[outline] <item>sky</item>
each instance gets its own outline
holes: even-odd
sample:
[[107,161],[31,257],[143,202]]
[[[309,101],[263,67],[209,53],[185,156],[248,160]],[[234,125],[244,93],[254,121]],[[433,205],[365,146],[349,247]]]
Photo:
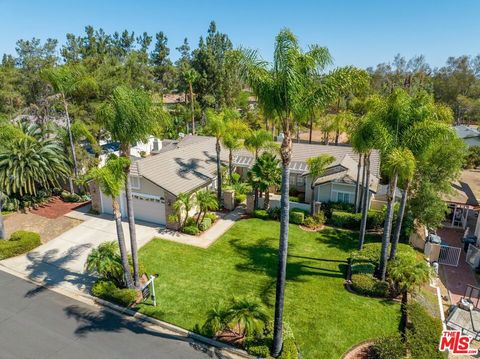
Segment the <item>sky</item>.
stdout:
[[161,30],[167,35],[173,61],[179,56],[176,49],[187,36],[192,47],[197,45],[200,35],[205,35],[211,20],[215,21],[219,30],[228,34],[234,45],[257,49],[265,60],[271,60],[275,35],[286,26],[297,35],[303,47],[315,43],[328,47],[337,66],[352,65],[365,68],[379,63],[392,61],[397,52],[408,58],[421,54],[425,55],[427,62],[434,67],[443,66],[448,56],[473,55],[480,54],[480,1],[472,0],[320,0],[275,1],[249,0],[233,1],[207,0],[203,1],[185,0],[156,1],[136,0],[80,0],[35,0],[0,0],[0,53],[15,53],[15,43],[19,39],[41,38],[57,38],[62,45],[66,33],[83,34],[85,25],[103,28],[108,33],[127,29],[139,34],[145,31],[152,35]]

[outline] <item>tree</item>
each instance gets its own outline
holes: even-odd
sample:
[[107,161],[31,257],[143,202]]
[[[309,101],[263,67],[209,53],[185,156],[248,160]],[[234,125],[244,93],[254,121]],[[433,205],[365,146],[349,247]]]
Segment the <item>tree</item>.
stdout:
[[245,336],[251,335],[256,331],[262,328],[268,320],[268,316],[262,305],[257,300],[248,298],[238,298],[233,300],[232,304],[230,308],[228,317],[229,321],[234,328],[240,329],[240,335]]
[[87,258],[86,265],[86,269],[88,272],[95,273],[104,278],[113,281],[117,287],[125,287],[125,277],[123,269],[121,255],[120,257],[118,243],[114,241],[110,241],[102,243],[91,251]]
[[70,171],[69,165],[57,140],[48,133],[42,131],[38,125],[34,124],[21,124],[25,136],[17,137],[5,145],[4,149],[0,153],[0,187],[6,195],[15,194],[22,196],[26,194],[34,195],[37,191],[38,187],[48,188],[55,187],[59,187],[59,181],[66,178]]
[[197,220],[197,224],[203,220],[207,212],[210,211],[218,210],[218,201],[214,193],[210,191],[206,190],[196,192],[196,202],[199,208],[199,214]]
[[[68,99],[77,92],[92,91],[96,91],[97,85],[94,79],[90,76],[88,76],[84,67],[76,65],[66,65],[47,69],[42,71],[42,76],[50,83],[54,90],[60,97],[64,107],[67,131],[68,133],[74,172],[74,177],[77,178],[79,174],[76,151],[71,128],[71,121],[68,108]],[[75,193],[72,182],[70,179],[70,192]]]
[[223,145],[227,148],[229,153],[228,160],[229,181],[231,185],[234,179],[232,178],[233,172],[233,151],[239,150],[242,146],[242,139],[249,130],[247,124],[238,118],[236,118],[227,122],[225,131],[226,131],[222,141]]
[[257,159],[251,170],[251,174],[253,185],[261,191],[265,192],[264,209],[269,209],[270,187],[277,186],[281,184],[281,176],[280,161],[272,153],[265,152],[257,158]]
[[311,178],[311,213],[314,214],[314,202],[315,194],[314,196],[315,182],[326,173],[324,172],[330,164],[334,162],[335,157],[325,154],[320,155],[320,156],[307,159],[307,163],[309,171],[309,174]]
[[[131,146],[139,142],[146,142],[149,136],[160,133],[166,117],[162,110],[153,105],[150,95],[142,90],[136,90],[123,86],[119,86],[114,90],[110,99],[99,109],[98,115],[105,124],[105,127],[110,134],[112,139],[120,142],[121,155],[129,160]],[[130,164],[128,163],[124,168],[125,174],[124,178],[125,182],[125,190],[128,216],[131,247],[134,275],[134,282],[136,287],[140,286],[139,277],[137,246],[134,213],[132,202],[132,193],[130,175]]]
[[[185,227],[186,224],[189,217],[189,213],[195,205],[196,199],[193,193],[180,193],[173,204],[173,209],[175,210],[181,228]],[[183,214],[185,216],[182,223],[182,218]]]
[[107,196],[111,197],[112,201],[113,216],[115,221],[116,227],[118,245],[120,252],[121,261],[123,269],[125,283],[128,288],[134,288],[134,284],[129,266],[127,252],[122,224],[120,207],[118,199],[125,184],[125,177],[127,176],[125,169],[130,163],[129,159],[122,157],[108,160],[105,166],[101,168],[95,168],[89,171],[86,177],[86,180],[94,180],[99,186],[102,192]]
[[173,75],[175,69],[172,64],[171,60],[169,58],[170,50],[167,45],[168,40],[163,32],[160,32],[155,35],[156,41],[152,52],[150,57],[150,61],[153,67],[153,71],[155,79],[162,87],[162,89],[168,89],[172,88],[174,76]]
[[[276,291],[274,330],[273,355],[278,356],[282,348],[283,309],[288,241],[289,203],[289,168],[291,160],[292,142],[291,130],[293,117],[299,112],[306,98],[309,81],[320,74],[320,72],[331,59],[327,49],[316,45],[310,46],[309,51],[303,52],[300,47],[297,39],[289,30],[284,29],[277,36],[275,42],[274,58],[272,67],[268,68],[266,63],[258,58],[255,51],[244,51],[239,63],[240,71],[246,81],[253,90],[260,104],[270,113],[275,113],[280,120],[284,137],[280,150],[282,166],[281,205],[281,217],[279,255]],[[327,86],[319,86],[315,93],[321,94],[326,97],[329,92]],[[326,80],[326,85],[330,84]]]
[[191,111],[191,116],[192,134],[195,134],[195,120],[194,101],[193,84],[196,80],[198,77],[198,73],[193,69],[189,69],[184,72],[184,78],[188,85],[189,91],[189,95]]

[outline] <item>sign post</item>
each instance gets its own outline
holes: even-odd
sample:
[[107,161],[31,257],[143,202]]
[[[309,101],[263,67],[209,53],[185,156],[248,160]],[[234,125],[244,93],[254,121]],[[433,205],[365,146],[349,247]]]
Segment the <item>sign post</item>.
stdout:
[[[154,306],[156,306],[156,300],[154,282],[155,276],[151,275],[150,278],[141,291],[142,293],[142,297],[144,301],[148,299],[151,295],[152,297],[152,298]],[[150,290],[150,284],[152,288]]]

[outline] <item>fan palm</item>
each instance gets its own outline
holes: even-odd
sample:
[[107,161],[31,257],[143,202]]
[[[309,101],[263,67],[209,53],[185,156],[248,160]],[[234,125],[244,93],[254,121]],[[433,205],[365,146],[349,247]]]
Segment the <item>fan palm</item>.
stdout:
[[134,286],[128,261],[127,252],[122,224],[120,207],[118,199],[125,184],[125,176],[126,176],[124,168],[128,166],[130,161],[123,157],[109,159],[103,168],[95,168],[89,171],[85,178],[88,180],[93,180],[97,182],[102,192],[107,196],[111,197],[112,201],[113,216],[115,221],[118,245],[120,252],[120,256],[123,269],[125,283],[128,288],[133,288]]
[[196,194],[196,202],[198,206],[200,211],[197,219],[197,223],[199,223],[205,216],[208,211],[213,211],[218,210],[218,202],[216,197],[214,193],[207,190],[201,190],[203,191],[198,191]]
[[269,207],[270,196],[269,189],[273,186],[277,186],[281,184],[281,170],[279,166],[281,162],[272,153],[265,152],[257,158],[257,159],[251,170],[251,178],[254,185],[257,188],[261,191],[265,192],[264,209],[268,209]]
[[[310,46],[309,50],[305,52],[301,49],[297,39],[293,33],[284,28],[276,37],[273,64],[270,68],[265,62],[259,59],[255,51],[244,51],[240,61],[240,70],[244,78],[253,90],[260,104],[268,113],[275,114],[282,126],[283,138],[280,150],[282,165],[281,207],[281,218],[279,256],[277,279],[274,326],[273,356],[278,356],[282,347],[282,333],[283,311],[288,239],[289,203],[289,168],[291,160],[292,142],[292,125],[294,117],[300,110],[308,96],[308,87],[313,78],[318,79],[321,71],[330,62],[331,58],[327,49],[316,45]],[[319,101],[326,100],[330,92],[328,86],[319,85],[314,92]],[[325,85],[329,85],[329,81],[325,81]]]
[[314,214],[314,201],[315,195],[314,191],[315,187],[315,182],[321,177],[325,174],[326,169],[330,164],[334,162],[335,157],[325,154],[320,155],[320,156],[307,159],[307,163],[309,171],[309,174],[311,178],[311,213]]
[[[114,90],[112,95],[108,102],[103,105],[98,111],[98,115],[105,125],[113,140],[120,141],[121,155],[129,160],[130,156],[131,146],[139,142],[146,142],[149,136],[160,133],[167,116],[161,109],[154,106],[149,94],[142,90],[136,90],[123,86],[119,86]],[[140,286],[139,275],[137,245],[132,192],[130,176],[130,164],[127,164],[124,168],[125,191],[128,217],[132,257],[134,272],[134,282],[136,287]]]

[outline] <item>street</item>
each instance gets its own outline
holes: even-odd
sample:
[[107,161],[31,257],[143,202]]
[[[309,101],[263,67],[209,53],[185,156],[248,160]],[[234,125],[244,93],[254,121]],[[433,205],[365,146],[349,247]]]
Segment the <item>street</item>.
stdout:
[[132,321],[110,310],[88,305],[56,293],[0,271],[0,359],[36,358],[56,358],[86,358],[90,359],[99,358],[180,358],[205,358],[209,357],[198,344],[195,344],[184,337],[173,334],[160,333],[136,321]]

